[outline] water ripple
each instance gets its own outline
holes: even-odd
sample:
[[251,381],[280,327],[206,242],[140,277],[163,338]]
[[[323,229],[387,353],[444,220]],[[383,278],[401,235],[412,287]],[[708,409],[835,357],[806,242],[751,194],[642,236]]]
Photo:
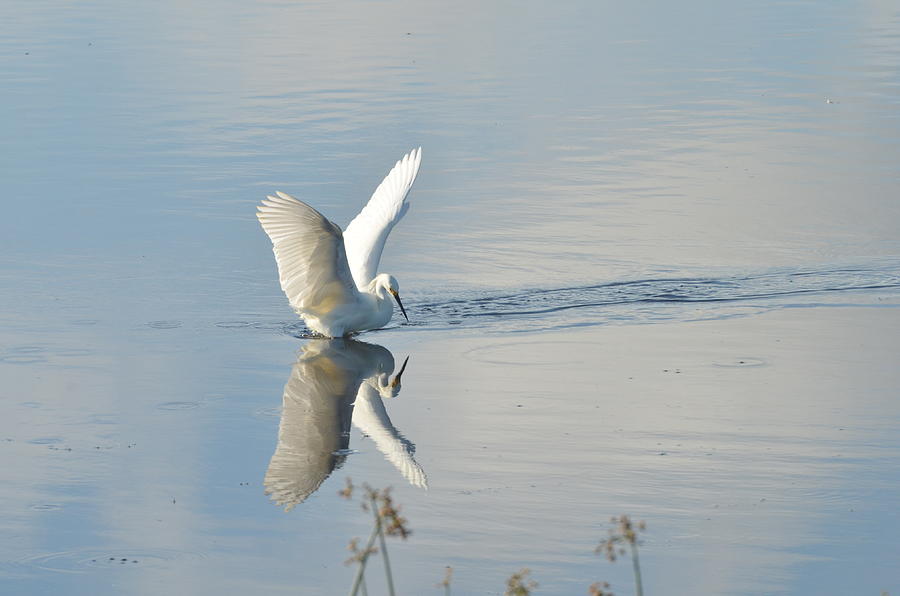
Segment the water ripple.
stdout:
[[[720,278],[673,278],[633,280],[551,289],[530,290],[506,295],[482,296],[438,302],[411,304],[410,312],[417,312],[419,320],[434,324],[483,324],[474,320],[531,319],[540,314],[551,325],[565,326],[599,324],[611,322],[680,319],[679,313],[690,307],[693,317],[698,316],[697,307],[703,307],[704,318],[723,318],[746,313],[747,306],[738,303],[752,301],[764,308],[789,305],[786,299],[806,295],[834,295],[840,293],[879,290],[895,291],[900,289],[900,266],[876,268],[846,268],[823,270],[782,271]],[[554,321],[554,316],[566,318],[564,322]],[[576,310],[585,311],[577,314],[569,312]]]
[[191,561],[205,558],[204,553],[166,549],[145,548],[123,551],[113,550],[91,549],[87,548],[56,552],[30,555],[16,561],[17,566],[36,568],[40,570],[61,573],[82,573],[88,571],[91,567],[125,566],[142,564],[158,566],[176,561]]
[[[642,279],[548,289],[536,289],[504,294],[473,295],[439,301],[408,301],[408,311],[412,320],[399,326],[407,330],[458,326],[496,329],[502,331],[531,331],[596,325],[707,319],[721,319],[754,314],[777,308],[834,304],[840,296],[855,293],[859,296],[867,292],[894,293],[900,290],[900,262],[874,267],[846,267],[826,269],[784,270],[720,277],[690,277]],[[281,325],[282,333],[303,339],[314,337],[299,320]],[[857,298],[854,303],[872,303],[872,298]]]

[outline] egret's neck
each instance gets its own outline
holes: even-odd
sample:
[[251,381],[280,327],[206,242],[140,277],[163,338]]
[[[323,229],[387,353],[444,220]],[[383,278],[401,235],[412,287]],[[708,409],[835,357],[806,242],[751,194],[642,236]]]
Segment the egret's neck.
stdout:
[[390,284],[389,280],[384,274],[377,276],[367,285],[367,292],[382,300],[389,298]]
[[366,292],[380,299],[384,299],[385,295],[385,291],[383,287],[380,287],[377,279],[373,279],[366,287]]

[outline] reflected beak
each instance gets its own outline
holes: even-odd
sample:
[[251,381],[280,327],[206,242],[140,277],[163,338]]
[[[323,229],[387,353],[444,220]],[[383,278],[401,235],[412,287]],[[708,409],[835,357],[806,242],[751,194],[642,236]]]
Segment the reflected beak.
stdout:
[[409,356],[407,356],[400,370],[390,384],[391,388],[399,388],[401,381],[401,377],[406,367],[409,360]]
[[395,290],[391,289],[390,292],[393,296],[407,322],[410,321],[406,313],[398,293]]

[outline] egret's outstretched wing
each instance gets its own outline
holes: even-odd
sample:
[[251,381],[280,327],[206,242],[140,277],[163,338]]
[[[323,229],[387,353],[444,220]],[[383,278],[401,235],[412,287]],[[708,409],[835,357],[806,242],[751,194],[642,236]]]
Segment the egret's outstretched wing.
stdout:
[[341,230],[312,207],[284,193],[278,192],[276,197],[268,196],[258,208],[257,216],[263,228],[272,241],[279,272],[281,286],[291,304],[296,310],[314,315],[324,314],[338,306],[356,299],[358,295],[348,264]]
[[399,161],[376,189],[368,203],[347,227],[344,233],[344,241],[350,269],[357,287],[362,289],[375,277],[381,256],[387,237],[391,230],[407,211],[409,206],[405,199],[416,177],[421,161],[421,147],[407,154]]
[[395,428],[388,415],[379,392],[370,384],[372,378],[360,385],[356,398],[352,415],[352,422],[364,434],[373,440],[377,449],[391,462],[412,485],[427,489],[427,478],[424,471],[414,458],[415,446]]
[[352,362],[348,363],[340,350],[320,350],[320,346],[313,343],[304,347],[304,351],[291,371],[291,375],[284,389],[283,406],[276,449],[270,461],[264,480],[265,492],[278,504],[288,511],[303,501],[317,489],[343,459],[339,452],[348,448],[352,404],[361,380]]

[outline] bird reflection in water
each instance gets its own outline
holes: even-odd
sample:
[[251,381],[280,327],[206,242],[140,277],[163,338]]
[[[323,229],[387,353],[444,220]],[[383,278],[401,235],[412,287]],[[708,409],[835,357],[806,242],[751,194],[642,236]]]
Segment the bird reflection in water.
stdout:
[[283,407],[276,450],[271,459],[264,481],[265,491],[275,503],[289,511],[315,491],[336,467],[340,467],[349,452],[350,430],[351,423],[375,442],[376,448],[415,486],[427,488],[426,475],[414,458],[414,445],[400,434],[393,425],[384,407],[383,398],[395,397],[401,390],[400,378],[406,365],[391,379],[395,366],[393,355],[384,347],[348,339],[316,339],[308,342],[303,348],[284,388]]

